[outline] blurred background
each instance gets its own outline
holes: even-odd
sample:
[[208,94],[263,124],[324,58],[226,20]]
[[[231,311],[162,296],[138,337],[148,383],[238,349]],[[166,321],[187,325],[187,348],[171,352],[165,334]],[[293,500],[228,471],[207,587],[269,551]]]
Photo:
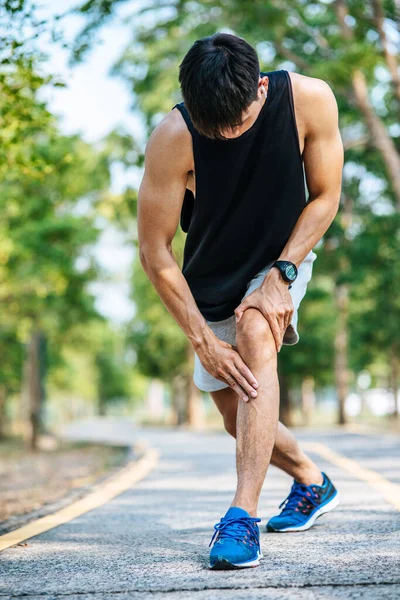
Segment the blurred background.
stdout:
[[[317,0],[271,1],[205,0],[58,0],[54,1],[0,0],[0,444],[1,474],[8,476],[7,498],[15,501],[15,473],[24,468],[25,481],[39,460],[44,477],[67,470],[69,484],[77,486],[121,457],[116,449],[104,456],[94,447],[60,446],[52,437],[67,423],[99,415],[130,420],[135,424],[159,426],[221,427],[220,419],[208,395],[200,392],[192,383],[193,353],[189,343],[164,306],[143,271],[137,255],[136,205],[146,141],[151,131],[180,98],[178,64],[195,40],[220,30],[242,36],[258,50],[261,70],[286,69],[326,80],[332,88],[338,101],[345,160],[341,206],[333,225],[315,249],[318,256],[306,296],[300,308],[298,346],[280,351],[281,421],[298,426],[368,425],[399,431],[400,341],[400,78],[398,66],[400,43],[400,3],[396,0]],[[174,241],[174,253],[181,263],[185,235],[179,228]],[[46,456],[52,452],[51,467]]]

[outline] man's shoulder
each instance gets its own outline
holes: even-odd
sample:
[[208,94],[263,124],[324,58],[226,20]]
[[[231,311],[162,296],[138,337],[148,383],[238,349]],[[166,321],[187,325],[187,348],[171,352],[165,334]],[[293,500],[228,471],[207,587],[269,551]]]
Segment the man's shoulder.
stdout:
[[337,121],[337,104],[335,96],[331,87],[327,82],[319,78],[303,75],[296,72],[289,72],[293,90],[296,107],[296,111],[300,114],[306,129],[313,129],[320,122],[328,120]]
[[171,144],[184,144],[191,141],[191,135],[183,118],[181,113],[178,108],[174,107],[160,121],[153,130],[150,137],[160,139],[166,139]]
[[332,89],[327,82],[319,78],[307,76],[296,72],[289,72],[289,74],[292,84],[294,90],[296,90],[299,99],[305,102],[325,100],[334,97]]
[[172,108],[161,120],[152,131],[148,139],[146,151],[155,154],[159,157],[163,155],[169,159],[179,157],[179,163],[190,162],[192,155],[192,144],[191,135],[181,114],[177,108]]

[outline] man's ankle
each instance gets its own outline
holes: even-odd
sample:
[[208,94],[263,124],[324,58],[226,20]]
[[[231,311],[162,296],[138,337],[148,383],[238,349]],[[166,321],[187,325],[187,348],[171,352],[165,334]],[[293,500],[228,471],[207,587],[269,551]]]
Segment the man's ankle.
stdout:
[[322,486],[324,479],[322,472],[318,470],[304,470],[298,475],[294,478],[300,483],[306,485],[315,485]]

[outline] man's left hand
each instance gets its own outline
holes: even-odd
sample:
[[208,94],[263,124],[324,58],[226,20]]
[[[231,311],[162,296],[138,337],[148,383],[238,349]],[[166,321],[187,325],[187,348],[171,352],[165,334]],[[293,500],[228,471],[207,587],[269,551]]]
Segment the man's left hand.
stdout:
[[275,341],[277,352],[279,352],[282,346],[283,337],[287,327],[290,323],[293,315],[294,309],[292,298],[288,286],[290,285],[283,280],[277,268],[271,268],[260,287],[243,299],[239,306],[235,309],[236,321],[238,323],[246,309],[251,308],[255,308],[260,311],[269,323]]

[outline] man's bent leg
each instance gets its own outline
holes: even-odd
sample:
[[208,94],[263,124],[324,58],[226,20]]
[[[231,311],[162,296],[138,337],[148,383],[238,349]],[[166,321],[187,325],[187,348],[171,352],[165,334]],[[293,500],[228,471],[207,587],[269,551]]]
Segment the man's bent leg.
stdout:
[[[279,422],[274,446],[271,459],[271,464],[282,470],[299,482],[306,485],[315,484],[321,484],[323,479],[321,471],[318,467],[301,449],[294,435],[280,422]],[[212,398],[223,417],[225,428],[228,433],[236,438],[236,428],[238,401],[238,395],[229,387],[211,393]]]
[[[280,422],[270,463],[278,467],[293,477],[294,481],[288,497],[282,504],[283,508],[281,513],[271,518],[266,525],[267,531],[276,532],[303,531],[312,527],[318,517],[329,512],[339,504],[339,496],[335,487],[327,475],[319,470],[317,466],[303,453],[294,437]],[[228,387],[218,392],[213,392],[212,396],[218,408],[223,416],[226,429],[231,435],[236,436],[236,425],[235,421],[238,403],[238,398],[235,392]]]
[[238,481],[236,493],[231,506],[241,507],[252,516],[256,516],[259,497],[270,461],[277,431],[279,410],[279,385],[277,371],[277,356],[275,342],[268,322],[257,309],[249,308],[244,313],[237,327],[236,335],[237,349],[242,358],[254,374],[259,384],[257,397],[246,402],[239,400],[237,414],[237,433],[236,456]]

